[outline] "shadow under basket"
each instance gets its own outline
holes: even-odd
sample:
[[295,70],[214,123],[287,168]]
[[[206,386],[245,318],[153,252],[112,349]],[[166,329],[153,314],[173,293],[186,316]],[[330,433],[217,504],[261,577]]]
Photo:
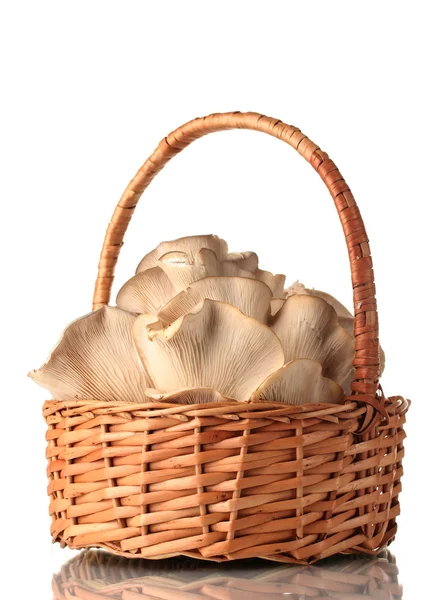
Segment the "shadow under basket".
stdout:
[[351,266],[355,319],[355,378],[344,404],[307,404],[292,406],[281,403],[222,403],[186,405],[147,402],[142,404],[50,400],[44,404],[43,414],[47,424],[47,450],[52,541],[71,548],[100,547],[128,557],[157,559],[180,555],[216,561],[260,557],[275,561],[305,564],[339,553],[377,554],[392,541],[396,533],[401,485],[405,416],[410,402],[398,396],[385,399],[379,384],[378,321],[372,263],[367,235],[352,193],[334,163],[298,129],[257,113],[227,113],[212,115],[189,122],[166,137],[128,185],[109,224],[101,254],[93,308],[108,304],[115,266],[127,226],[140,196],[155,176],[172,157],[196,139],[210,132],[236,128],[262,131],[289,143],[313,166],[325,182],[333,198],[343,227]]

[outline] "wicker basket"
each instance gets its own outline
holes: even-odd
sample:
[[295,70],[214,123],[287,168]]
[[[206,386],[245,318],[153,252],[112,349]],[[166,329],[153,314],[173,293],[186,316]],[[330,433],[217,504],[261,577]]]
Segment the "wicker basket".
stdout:
[[122,196],[109,225],[101,255],[93,305],[98,307],[109,302],[113,274],[123,237],[140,196],[158,172],[174,156],[194,140],[206,134],[226,129],[241,128],[262,131],[285,141],[310,162],[326,184],[334,200],[344,230],[351,266],[355,315],[356,356],[354,362],[356,373],[351,395],[343,405],[307,404],[296,407],[281,403],[181,405],[160,403],[135,404],[53,400],[45,403],[44,414],[47,424],[49,490],[52,539],[72,548],[100,546],[120,554],[156,559],[180,554],[217,561],[259,557],[285,562],[308,563],[338,553],[377,553],[395,537],[401,484],[405,414],[410,403],[400,397],[385,398],[379,385],[378,323],[372,265],[367,235],[354,198],[339,171],[327,155],[296,128],[255,113],[226,113],[193,120],[168,135],[144,164]]
[[376,558],[350,558],[328,559],[317,566],[267,565],[262,561],[239,561],[222,565],[205,565],[187,558],[168,559],[152,563],[116,557],[104,551],[89,550],[67,563],[52,581],[54,600],[110,600],[214,600],[265,600],[289,598],[304,600],[308,599],[360,600],[372,598],[379,600],[402,600],[402,588],[398,580],[398,569],[392,556],[388,551]]

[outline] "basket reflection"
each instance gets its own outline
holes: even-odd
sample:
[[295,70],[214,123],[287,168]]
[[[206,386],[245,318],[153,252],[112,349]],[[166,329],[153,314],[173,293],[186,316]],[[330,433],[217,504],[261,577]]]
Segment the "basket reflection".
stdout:
[[398,581],[398,570],[392,553],[385,552],[377,557],[335,557],[310,566],[300,566],[275,564],[259,560],[249,560],[218,564],[203,562],[184,557],[149,562],[137,559],[127,559],[99,550],[89,550],[83,552],[63,566],[52,582],[54,600],[97,600],[101,599],[136,600],[199,600],[203,599],[232,600],[274,600],[286,598],[312,599],[356,600],[366,598],[397,600],[402,598],[402,588]]

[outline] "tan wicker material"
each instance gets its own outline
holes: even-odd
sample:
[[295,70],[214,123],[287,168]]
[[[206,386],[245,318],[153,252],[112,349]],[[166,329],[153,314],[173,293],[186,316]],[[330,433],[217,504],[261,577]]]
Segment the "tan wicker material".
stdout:
[[65,565],[52,581],[53,600],[158,600],[245,600],[276,600],[288,597],[301,600],[311,599],[352,600],[364,599],[391,600],[402,600],[402,588],[398,580],[398,570],[392,555],[387,552],[376,558],[341,557],[327,560],[315,566],[270,565],[258,560],[238,561],[222,565],[203,563],[184,558],[169,559],[151,563],[117,557],[102,551],[90,550],[83,553]]
[[74,548],[101,546],[124,555],[157,558],[182,554],[217,561],[259,557],[286,562],[308,563],[338,553],[377,553],[395,537],[401,484],[405,414],[410,403],[400,397],[385,398],[379,385],[378,322],[372,264],[367,235],[353,196],[331,159],[296,128],[255,113],[226,113],[193,120],[165,138],[127,187],[114,213],[105,238],[94,296],[94,308],[108,302],[115,265],[125,232],[139,197],[158,171],[191,141],[211,132],[235,127],[264,131],[289,143],[316,168],[332,195],[343,226],[350,259],[354,296],[356,351],[354,363],[357,372],[345,405],[307,404],[297,407],[278,403],[182,405],[159,403],[134,404],[52,400],[45,403],[44,414],[47,423],[49,492],[53,540]]

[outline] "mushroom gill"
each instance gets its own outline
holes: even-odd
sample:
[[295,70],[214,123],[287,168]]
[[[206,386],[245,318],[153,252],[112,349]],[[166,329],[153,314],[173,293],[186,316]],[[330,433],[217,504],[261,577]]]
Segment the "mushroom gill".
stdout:
[[53,397],[59,400],[78,400],[117,401],[137,403],[146,401],[144,392],[146,388],[152,386],[151,381],[144,371],[131,336],[131,329],[136,319],[134,315],[116,308],[105,306],[72,322],[64,331],[61,338],[45,364],[38,370],[30,371],[29,376],[37,383],[49,390]]
[[245,402],[262,381],[284,364],[283,350],[277,337],[268,327],[256,320],[246,316],[238,309],[225,303],[206,299],[189,313],[175,321],[167,328],[155,331],[140,318],[135,321],[133,329],[134,340],[143,364],[156,389],[166,393],[188,388],[209,388],[214,389],[224,396]]
[[[288,297],[295,295],[306,295],[315,296],[323,299],[334,308],[337,314],[339,323],[350,335],[354,337],[354,327],[355,319],[352,313],[340,302],[336,298],[329,294],[319,290],[306,288],[300,281],[295,281],[286,291]],[[342,383],[347,396],[352,392],[350,386],[355,374],[355,369],[352,369],[345,382]],[[385,353],[380,344],[380,374],[382,374],[385,367]],[[277,305],[273,300],[271,303],[271,315],[275,314]]]
[[172,298],[176,293],[176,289],[164,271],[158,266],[140,272],[126,282],[119,291],[116,298],[116,303],[118,307],[129,312],[140,313],[152,313],[157,314],[160,308]]
[[225,260],[219,260],[214,252],[209,249],[203,248],[196,253],[192,263],[187,255],[181,252],[171,252],[160,258],[157,264],[165,272],[177,291],[185,290],[189,285],[195,281],[212,276],[224,276],[235,277],[254,278],[254,275],[250,272],[240,268],[235,261]]
[[326,301],[318,297],[306,295],[295,295],[287,298],[281,308],[272,319],[272,328],[281,341],[285,355],[285,363],[298,358],[305,358],[318,361],[322,365],[325,376],[341,384],[345,381],[351,371],[354,355],[354,339],[344,328],[339,325],[336,312]]
[[163,321],[170,323],[189,312],[197,305],[205,299],[217,300],[231,305],[237,308],[243,313],[260,321],[266,322],[270,312],[270,304],[272,296],[271,290],[262,282],[254,279],[239,277],[222,277],[216,276],[201,279],[191,283],[189,287],[172,298],[159,312],[159,316]]
[[322,375],[322,365],[317,361],[306,359],[297,359],[288,363],[268,377],[257,389],[252,396],[252,402],[261,400],[299,405],[305,403],[340,403],[343,399],[344,395],[342,387],[332,380]]

